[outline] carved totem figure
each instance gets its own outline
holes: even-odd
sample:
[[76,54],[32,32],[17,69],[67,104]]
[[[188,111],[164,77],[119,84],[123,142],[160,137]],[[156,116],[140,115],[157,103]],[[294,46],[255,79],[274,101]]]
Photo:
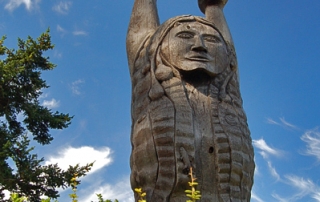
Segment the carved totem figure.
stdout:
[[232,39],[222,10],[227,0],[198,0],[201,11],[205,13],[206,18],[187,15],[173,18],[160,25],[157,11],[156,0],[135,0],[127,37],[127,51],[132,83],[132,131],[131,135],[132,151],[130,163],[131,167],[131,188],[142,188],[147,194],[146,201],[155,202],[183,202],[187,200],[184,190],[189,189],[188,183],[191,179],[188,175],[190,167],[194,169],[198,184],[197,190],[201,191],[201,202],[241,202],[250,201],[254,170],[253,151],[250,134],[240,95],[236,56]]

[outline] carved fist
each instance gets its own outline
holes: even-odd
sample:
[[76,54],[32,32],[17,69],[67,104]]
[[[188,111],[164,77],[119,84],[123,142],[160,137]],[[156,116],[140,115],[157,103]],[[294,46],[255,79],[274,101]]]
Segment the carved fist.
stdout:
[[214,5],[218,6],[222,8],[223,8],[228,1],[229,0],[198,0],[198,4],[200,9],[204,14],[205,12],[205,10],[207,6]]

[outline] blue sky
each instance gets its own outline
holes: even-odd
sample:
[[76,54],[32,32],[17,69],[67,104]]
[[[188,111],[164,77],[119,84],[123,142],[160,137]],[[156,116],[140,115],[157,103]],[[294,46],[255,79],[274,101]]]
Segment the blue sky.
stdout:
[[[131,86],[125,48],[125,38],[133,1],[123,0],[58,1],[48,0],[0,0],[0,36],[7,35],[5,46],[16,48],[17,37],[25,39],[29,35],[36,38],[49,27],[55,49],[46,53],[57,66],[55,70],[42,74],[51,87],[45,90],[41,99],[43,105],[75,116],[70,127],[62,131],[51,131],[55,138],[51,145],[43,147],[37,144],[35,151],[49,162],[57,162],[63,167],[70,164],[96,162],[92,172],[83,179],[78,192],[80,201],[88,201],[96,199],[94,193],[101,193],[107,198],[117,198],[124,202],[133,201],[129,183],[130,130],[131,126],[130,110]],[[236,47],[239,66],[241,91],[255,150],[256,170],[252,198],[252,202],[288,202],[301,201],[305,202],[320,201],[320,118],[320,92],[319,88],[320,62],[320,0],[311,0],[306,2],[285,0],[275,1],[230,0],[225,8],[225,13]],[[184,14],[202,15],[197,6],[197,1],[173,0],[160,0],[158,5],[161,22],[174,16]],[[69,190],[61,192],[60,201],[68,201]]]

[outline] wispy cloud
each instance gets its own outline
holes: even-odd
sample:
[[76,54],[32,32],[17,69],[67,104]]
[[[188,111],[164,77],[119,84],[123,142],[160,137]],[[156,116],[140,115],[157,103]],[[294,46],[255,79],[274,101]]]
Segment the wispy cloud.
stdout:
[[97,197],[96,194],[98,193],[103,195],[104,199],[118,199],[119,201],[126,202],[134,202],[133,193],[130,187],[129,176],[127,176],[127,177],[121,180],[117,183],[114,185],[115,184],[110,184],[98,185],[94,190],[90,190],[90,194],[82,201],[96,201]]
[[280,180],[280,176],[276,170],[276,169],[272,164],[271,160],[269,158],[270,155],[277,156],[275,157],[280,157],[282,154],[283,153],[279,150],[271,147],[266,143],[264,139],[260,138],[262,139],[257,140],[253,140],[253,144],[256,148],[260,150],[259,152],[260,154],[264,159],[267,163],[270,174],[278,181]]
[[71,1],[67,1],[63,2],[61,0],[61,2],[55,5],[54,5],[52,9],[58,13],[63,14],[67,14],[72,4],[72,2]]
[[64,32],[62,33],[66,32],[64,28],[62,28],[58,23],[57,28],[58,33],[59,32]]
[[69,165],[74,165],[78,164],[83,166],[89,163],[95,162],[91,170],[88,174],[88,175],[92,174],[96,171],[108,165],[112,162],[112,158],[111,156],[112,152],[110,148],[106,147],[100,148],[101,149],[96,149],[92,147],[85,146],[77,148],[75,148],[70,146],[64,149],[63,149],[56,154],[52,155],[45,159],[49,159],[45,162],[46,165],[50,164],[54,164],[57,163],[61,169],[68,169]]
[[315,184],[314,183],[313,181],[309,179],[305,179],[294,175],[289,175],[285,176],[285,183],[286,183],[294,188],[296,188],[298,191],[294,194],[289,197],[280,197],[279,195],[275,194],[272,195],[274,198],[281,202],[293,202],[308,196],[320,202],[320,198],[319,195],[320,191],[320,187]]
[[[312,198],[319,202],[320,202],[320,187],[313,182],[312,180],[303,178],[295,175],[289,175],[281,176],[273,165],[270,159],[270,156],[278,156],[276,157],[282,156],[283,152],[278,149],[272,147],[267,144],[264,139],[253,140],[253,145],[261,151],[259,152],[266,161],[271,176],[275,178],[279,182],[284,183],[290,186],[295,189],[296,189],[295,193],[294,193],[289,196],[282,196],[277,193],[272,193],[272,197],[277,201],[282,202],[290,202],[301,201],[301,199],[308,197]],[[301,139],[307,143],[307,147],[306,154],[316,156],[319,161],[320,159],[320,133],[316,130],[307,131],[301,138]],[[256,201],[260,202],[258,197]],[[281,124],[285,123],[284,119]],[[255,195],[252,196],[255,197]]]
[[267,118],[267,123],[275,125],[281,126],[285,128],[290,129],[298,130],[299,128],[295,125],[286,121],[284,117],[280,117],[282,118],[279,118],[280,122],[278,122],[270,118]]
[[298,129],[298,127],[286,121],[284,117],[283,117],[281,118],[280,119],[281,123],[286,127],[293,129],[296,129],[294,130]]
[[43,93],[39,96],[39,99],[44,99],[48,97],[49,95],[49,93],[45,93],[41,92]]
[[56,27],[56,29],[62,36],[66,34],[67,32],[68,34],[68,31],[64,29],[61,25],[58,24]]
[[275,125],[280,125],[280,123],[279,123],[274,120],[270,118],[267,118],[267,123]]
[[42,105],[45,107],[49,108],[50,109],[56,108],[59,107],[60,103],[60,101],[56,101],[55,99],[50,99],[52,100],[44,100]]
[[315,156],[320,162],[320,132],[317,130],[308,130],[310,131],[306,131],[301,138],[303,141],[307,143],[307,148],[305,152],[308,155]]
[[313,198],[319,202],[320,200],[320,192],[316,193],[314,193],[312,197]]
[[79,85],[84,84],[82,83],[86,83],[84,82],[86,81],[79,79],[77,80],[73,82],[72,81],[71,87],[72,93],[76,95],[81,95],[81,93]]
[[79,122],[79,127],[81,131],[85,130],[87,127],[87,120],[84,120],[84,119]]
[[8,0],[8,2],[5,6],[5,10],[6,9],[10,11],[12,11],[17,8],[21,5],[24,4],[27,10],[30,10],[36,6],[37,6],[40,1],[41,0]]
[[271,162],[272,161],[267,161],[269,170],[272,176],[278,181],[280,180],[280,176],[276,170],[275,167],[274,168]]
[[279,202],[291,202],[289,200],[291,199],[284,198],[275,193],[273,193],[272,196],[274,198]]
[[257,140],[253,140],[253,144],[256,148],[261,150],[260,154],[264,157],[266,158],[269,154],[276,156],[281,156],[282,152],[279,150],[271,147],[266,143],[264,139],[260,138],[262,139]]
[[57,31],[60,35],[60,37],[63,37],[69,33],[68,30],[67,30],[64,28],[59,24],[57,24],[56,29]]
[[0,30],[4,30],[5,28],[5,27],[4,23],[0,23]]
[[89,34],[87,32],[79,30],[75,31],[73,31],[73,35],[78,36],[86,36]]
[[57,51],[59,50],[54,50],[54,56],[55,58],[59,58],[59,59],[63,57],[63,56],[62,52]]
[[251,194],[251,200],[254,202],[264,202],[264,200],[263,200],[259,197],[253,192]]
[[[255,167],[254,175],[257,176],[255,175],[260,175],[259,166],[260,165],[256,164]],[[255,160],[254,160],[255,162],[257,161]]]

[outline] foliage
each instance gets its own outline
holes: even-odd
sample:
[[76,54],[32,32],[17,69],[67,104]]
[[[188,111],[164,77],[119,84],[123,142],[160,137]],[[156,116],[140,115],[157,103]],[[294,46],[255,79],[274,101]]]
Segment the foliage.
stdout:
[[[78,175],[76,173],[71,180],[71,184],[70,182],[72,189],[73,193],[69,194],[69,196],[72,200],[72,202],[78,202],[77,187],[79,184],[79,182],[77,180]],[[97,194],[98,199],[99,201],[97,202],[112,202],[112,201],[107,199],[108,200],[104,200],[102,194]],[[117,200],[113,201],[115,202],[120,202]]]
[[189,173],[191,180],[191,182],[188,182],[190,187],[191,187],[191,190],[185,190],[186,196],[190,198],[192,200],[188,200],[185,202],[195,202],[201,198],[200,191],[198,191],[197,192],[196,187],[198,184],[196,181],[196,178],[193,176],[192,167],[190,167],[190,171]]
[[72,200],[72,202],[78,202],[77,190],[77,186],[79,183],[77,181],[77,174],[74,174],[73,178],[71,180],[71,185],[73,193],[69,194],[69,196]]
[[[78,202],[77,187],[79,184],[78,180],[77,179],[77,174],[75,174],[71,180],[70,184],[72,189],[72,193],[68,196],[73,200],[70,202]],[[10,201],[13,202],[30,202],[30,200],[26,197],[18,196],[20,195],[16,193],[12,193],[10,196]],[[104,200],[102,194],[97,194],[98,199],[99,201],[97,202],[113,202],[110,200]],[[41,202],[51,202],[51,199],[49,198],[45,199],[41,199]],[[120,202],[117,200],[113,201],[116,202]],[[58,200],[53,201],[56,202],[58,202]]]
[[[97,194],[98,199],[99,201],[97,202],[112,202],[112,201],[108,199],[106,200],[104,200],[102,194]],[[116,198],[114,201],[115,202],[119,202]]]
[[[41,90],[48,87],[45,81],[41,79],[41,71],[54,69],[55,65],[50,62],[48,57],[43,57],[43,52],[53,48],[48,30],[35,40],[30,37],[26,40],[18,39],[18,50],[10,49],[4,46],[5,37],[0,38],[0,57],[5,59],[0,60],[0,171],[0,197],[4,198],[4,191],[7,190],[12,193],[9,201],[14,202],[22,202],[33,201],[49,202],[53,199],[56,199],[59,195],[56,189],[60,187],[64,188],[71,186],[73,191],[69,196],[73,202],[78,202],[77,187],[80,184],[79,177],[84,176],[91,168],[93,163],[80,167],[79,165],[71,166],[65,171],[59,168],[57,164],[43,165],[44,159],[38,158],[37,154],[31,154],[34,148],[30,146],[30,136],[37,142],[43,145],[50,144],[53,139],[49,132],[50,129],[62,129],[68,127],[72,118],[69,114],[54,112],[40,104],[39,98],[42,93]],[[198,184],[193,176],[191,167],[190,172],[191,182],[188,183],[192,190],[185,190],[186,194],[190,199],[186,202],[194,202],[201,198],[200,192],[195,189]],[[146,194],[140,187],[134,190],[139,196],[138,202],[145,202]],[[104,200],[101,194],[97,194],[99,202],[113,202],[110,200]],[[46,199],[40,199],[40,196],[46,196]],[[15,165],[9,165],[9,160]],[[23,121],[19,121],[22,117]]]
[[[20,195],[16,193],[12,193],[10,196],[10,201],[13,202],[25,202],[29,201],[27,197],[23,197],[19,196]],[[51,202],[51,199],[49,198],[45,199],[41,199],[41,202]],[[55,200],[54,202],[59,202]]]
[[[191,188],[191,190],[185,190],[186,194],[187,197],[191,199],[192,200],[188,200],[185,202],[195,202],[201,198],[200,191],[197,191],[195,187],[199,184],[196,182],[196,178],[193,175],[192,170],[192,166],[190,169],[190,173],[189,173],[191,180],[192,181],[188,183]],[[77,189],[78,184],[79,184],[77,180],[77,174],[75,174],[73,178],[71,180],[71,185],[73,193],[69,194],[69,196],[72,200],[72,202],[78,202]],[[138,202],[147,202],[145,198],[147,193],[143,191],[142,188],[135,188],[134,191],[138,194],[139,198],[138,197]],[[27,198],[25,197],[21,197],[20,198],[18,194],[12,194],[11,197],[11,201],[14,202],[28,202]],[[104,200],[102,195],[101,194],[97,194],[97,196],[99,201],[97,202],[112,202],[110,199]],[[42,199],[41,202],[48,202],[52,201],[48,198],[49,199]],[[113,201],[116,202],[120,202],[117,200]],[[57,202],[59,201],[54,201]]]
[[10,198],[12,202],[23,202],[27,200],[27,197],[21,197],[16,193],[14,193],[10,195]]
[[62,129],[68,127],[72,118],[69,114],[54,112],[40,104],[39,98],[42,93],[41,90],[49,87],[41,77],[41,71],[54,69],[55,65],[50,62],[48,57],[44,57],[42,53],[54,48],[50,38],[49,29],[35,40],[29,36],[26,41],[19,38],[17,50],[7,48],[4,44],[6,37],[0,38],[0,171],[0,198],[4,198],[4,189],[17,194],[13,196],[27,197],[31,201],[40,201],[40,196],[46,196],[50,198],[57,198],[59,195],[55,188],[61,187],[65,188],[70,185],[71,180],[76,172],[79,177],[84,175],[91,169],[92,163],[82,167],[77,165],[71,166],[65,171],[61,169],[55,164],[47,165],[43,165],[44,159],[39,157],[35,154],[31,153],[34,148],[29,146],[31,138],[41,145],[50,144],[53,138],[50,134],[50,129]]

